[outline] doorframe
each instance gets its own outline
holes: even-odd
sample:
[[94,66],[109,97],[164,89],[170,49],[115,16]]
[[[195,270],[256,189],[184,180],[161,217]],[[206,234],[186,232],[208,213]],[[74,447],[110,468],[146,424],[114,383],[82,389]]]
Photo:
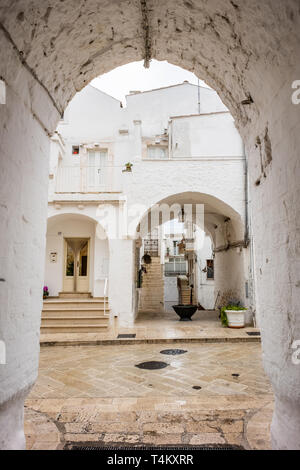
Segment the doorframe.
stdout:
[[[90,251],[91,253],[90,247],[91,237],[81,237],[65,236],[63,237],[64,247],[64,254],[63,271],[62,288],[62,292],[75,292],[73,293],[79,292],[74,290],[74,274],[73,276],[66,276],[66,272],[67,250],[67,246],[68,244],[66,239],[74,239],[87,240],[88,244],[88,251],[87,270],[88,284],[87,291],[85,292],[90,292],[90,265],[91,267],[90,260]],[[71,278],[72,277],[73,283],[73,287],[72,291],[66,290],[65,289],[65,281],[67,278]],[[74,259],[74,269],[77,269],[76,263]],[[77,281],[78,279],[79,275],[78,277],[77,275]]]

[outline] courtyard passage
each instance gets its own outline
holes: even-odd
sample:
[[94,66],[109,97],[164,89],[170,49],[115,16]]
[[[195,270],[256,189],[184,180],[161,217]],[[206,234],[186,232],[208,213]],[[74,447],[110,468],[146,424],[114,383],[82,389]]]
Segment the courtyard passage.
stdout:
[[250,337],[247,333],[259,333],[258,329],[252,327],[248,327],[240,329],[232,329],[223,327],[219,318],[219,312],[215,311],[197,311],[193,317],[193,322],[180,322],[178,317],[173,310],[172,312],[140,312],[134,325],[130,327],[120,327],[117,321],[111,325],[104,332],[92,333],[42,333],[40,337],[41,345],[61,345],[78,344],[82,345],[89,344],[117,344],[118,342],[124,344],[124,340],[118,341],[118,334],[135,334],[134,339],[129,340],[129,343],[139,342],[144,343],[148,341],[152,343],[158,342],[175,341],[190,342],[195,341],[199,342],[212,341],[230,342],[239,341],[261,341],[254,336]]
[[[250,449],[264,449],[270,446],[268,439],[273,404],[271,387],[261,365],[261,343],[197,343],[153,344],[70,346],[41,347],[39,378],[26,402],[25,412],[27,447],[34,449],[57,449],[69,448],[76,443],[95,443],[103,445],[171,445],[232,445]],[[160,363],[161,369],[142,369],[136,366],[145,362]],[[171,348],[179,349],[182,354],[174,355],[160,353]]]

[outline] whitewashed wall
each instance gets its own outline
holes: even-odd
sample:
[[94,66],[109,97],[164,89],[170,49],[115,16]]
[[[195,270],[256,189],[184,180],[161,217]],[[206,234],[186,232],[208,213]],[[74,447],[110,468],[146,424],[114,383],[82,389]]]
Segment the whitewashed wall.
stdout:
[[[80,218],[66,214],[65,216],[60,216],[48,222],[47,239],[46,252],[45,275],[45,284],[49,287],[49,296],[57,296],[62,291],[63,281],[64,259],[64,238],[73,238],[77,237],[90,239],[90,249],[89,272],[90,290],[93,286],[94,276],[94,263],[95,241],[95,223],[84,217]],[[57,263],[50,263],[50,254],[51,250],[57,252]]]
[[[211,240],[209,236],[205,236],[203,242],[203,246],[196,252],[197,258],[197,262],[195,265],[196,282],[197,296],[198,302],[206,309],[213,309],[215,301],[215,281],[211,279],[207,279],[207,274],[202,270],[206,268],[206,260],[213,259],[212,244]],[[218,274],[215,269],[215,278]]]
[[[193,2],[167,0],[154,3],[150,12],[145,5],[146,12],[159,27],[149,31],[149,39],[153,46],[146,55],[174,63],[193,71],[217,89],[232,112],[245,141],[249,162],[257,286],[264,364],[275,392],[276,402],[272,428],[273,447],[277,449],[299,449],[300,411],[300,368],[292,362],[292,343],[300,337],[299,294],[299,104],[292,102],[292,83],[300,77],[299,48],[299,0],[276,1],[272,0],[255,0],[240,2],[216,0]],[[0,448],[20,448],[24,446],[23,419],[23,401],[37,374],[39,330],[45,230],[48,154],[47,136],[53,132],[59,116],[72,96],[96,76],[128,62],[145,58],[145,22],[139,2],[111,2],[37,1],[23,2],[2,0],[0,8],[1,22],[0,74],[7,85],[7,103],[0,114],[1,126],[1,209],[5,228],[1,234],[2,257],[1,292],[1,333],[7,342],[10,355],[8,365],[1,368],[1,387]],[[248,97],[249,106],[240,104]],[[261,169],[261,157],[265,161]]]
[[[58,164],[79,166],[81,155],[72,155],[72,145],[101,143],[109,146],[113,163],[120,177],[120,193],[109,194],[96,196],[92,194],[55,194],[55,180],[50,180],[49,200],[51,204],[50,212],[52,216],[61,213],[61,205],[56,208],[56,204],[63,202],[64,212],[70,212],[77,200],[83,207],[80,212],[84,215],[90,215],[97,220],[97,208],[101,198],[102,209],[106,210],[105,201],[116,200],[113,212],[117,218],[128,217],[128,227],[117,236],[135,236],[136,227],[146,211],[156,203],[176,193],[202,193],[204,197],[196,199],[198,203],[209,203],[216,211],[244,218],[244,158],[242,141],[234,125],[233,120],[218,96],[212,89],[200,88],[201,106],[201,113],[219,113],[198,116],[198,87],[187,83],[175,86],[127,96],[127,107],[121,108],[117,100],[94,88],[90,85],[76,95],[65,111],[64,120],[59,122],[58,131],[65,145],[62,153],[60,140],[57,135],[52,145],[51,156],[51,168]],[[152,137],[163,132],[172,116],[182,116],[173,119],[171,129],[175,160],[146,161],[142,157],[142,137]],[[99,275],[95,272],[91,279],[93,292],[100,292]],[[122,173],[124,162],[133,161],[132,173]],[[97,259],[100,247],[96,245],[95,255]],[[206,292],[212,291],[211,286],[207,286]],[[183,137],[185,146],[179,145]],[[183,168],[181,158],[186,160]],[[213,303],[207,299],[207,306]],[[120,130],[129,132],[120,134]],[[99,264],[97,260],[95,270]]]

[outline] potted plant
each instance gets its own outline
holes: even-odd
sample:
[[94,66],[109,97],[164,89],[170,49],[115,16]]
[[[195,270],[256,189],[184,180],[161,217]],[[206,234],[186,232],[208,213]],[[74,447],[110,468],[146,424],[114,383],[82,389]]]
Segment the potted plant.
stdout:
[[128,161],[125,165],[125,169],[121,171],[126,172],[132,172],[132,168],[133,164],[129,162]]
[[221,321],[224,326],[231,328],[243,328],[245,325],[245,311],[248,309],[240,305],[240,301],[233,301],[224,306],[221,309]]
[[142,262],[146,264],[151,264],[152,260],[151,256],[147,253],[142,257]]
[[47,298],[49,295],[49,290],[47,286],[44,286],[43,289],[43,299],[47,299]]

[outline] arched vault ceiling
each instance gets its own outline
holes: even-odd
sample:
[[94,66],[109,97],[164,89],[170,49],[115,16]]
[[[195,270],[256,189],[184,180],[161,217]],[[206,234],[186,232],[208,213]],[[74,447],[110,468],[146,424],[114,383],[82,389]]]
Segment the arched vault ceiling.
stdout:
[[[125,63],[143,59],[148,63],[149,59],[166,60],[194,72],[217,91],[234,116],[240,129],[257,117],[261,108],[267,105],[265,86],[275,90],[286,79],[284,75],[289,68],[294,66],[299,57],[300,29],[300,0],[175,0],[66,0],[0,0],[0,28],[32,72],[44,86],[61,112],[72,97],[95,77]],[[240,105],[249,92],[255,103],[251,106]]]

